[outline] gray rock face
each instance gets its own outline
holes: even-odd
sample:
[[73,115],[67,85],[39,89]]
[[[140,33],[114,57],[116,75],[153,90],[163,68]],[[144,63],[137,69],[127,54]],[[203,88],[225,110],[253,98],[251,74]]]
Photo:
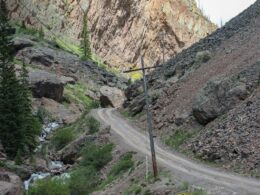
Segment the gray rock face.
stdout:
[[32,40],[34,40],[34,38],[30,36],[25,36],[21,37],[15,37],[13,40],[13,44],[15,51],[18,51],[27,47],[30,47],[34,45],[36,43]]
[[33,70],[29,72],[29,79],[31,86],[32,92],[34,97],[40,98],[44,97],[52,99],[59,102],[60,101],[62,100],[63,92],[64,88],[63,84],[56,75],[40,70]]
[[0,194],[3,195],[23,195],[22,182],[20,178],[16,175],[10,172],[4,171],[0,171]]
[[121,107],[123,104],[126,98],[125,99],[125,95],[123,91],[119,89],[114,87],[104,86],[100,88],[100,94],[101,92],[100,100],[101,104],[103,107],[110,106],[117,108]]
[[200,124],[206,124],[211,121],[220,116],[229,110],[233,108],[241,101],[245,100],[257,85],[257,80],[260,73],[259,62],[251,67],[237,75],[229,78],[212,80],[207,83],[205,87],[201,90],[195,99],[193,105],[192,111],[194,116]]

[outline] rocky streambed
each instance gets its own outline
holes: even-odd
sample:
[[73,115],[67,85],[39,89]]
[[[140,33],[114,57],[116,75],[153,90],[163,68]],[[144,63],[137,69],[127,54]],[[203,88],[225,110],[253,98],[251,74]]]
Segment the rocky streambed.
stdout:
[[[59,175],[59,177],[65,178],[69,177],[69,174],[63,174],[66,169],[69,167],[63,164],[63,162],[56,159],[48,160],[51,159],[50,156],[47,155],[48,163],[47,168],[46,170],[37,172],[37,171],[31,174],[30,178],[24,181],[24,186],[25,190],[28,190],[30,185],[34,183],[35,181],[43,179],[49,176],[55,175]],[[56,122],[52,122],[50,123],[43,125],[42,132],[39,138],[39,146],[35,149],[36,154],[40,153],[40,152],[44,146],[48,145],[48,136],[61,126],[62,125]]]

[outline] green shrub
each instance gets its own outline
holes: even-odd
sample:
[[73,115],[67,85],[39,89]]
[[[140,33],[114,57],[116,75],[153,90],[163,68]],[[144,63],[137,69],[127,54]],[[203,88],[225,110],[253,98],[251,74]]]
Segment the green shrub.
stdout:
[[99,107],[99,102],[91,99],[87,96],[86,97],[85,93],[87,89],[84,85],[80,83],[76,83],[75,85],[71,85],[71,84],[65,86],[64,95],[70,102],[73,102],[77,104],[78,105],[82,105],[84,106],[86,110],[94,109]]
[[185,191],[189,189],[189,183],[188,182],[184,182],[180,185],[179,189],[182,191]]
[[73,172],[70,179],[69,186],[71,193],[69,194],[74,195],[85,195],[89,194],[94,191],[96,187],[99,183],[99,178],[98,173],[94,167],[90,166],[86,167],[81,167],[77,169],[77,170]]
[[4,164],[6,163],[0,160],[0,167],[5,167],[6,165]]
[[55,131],[51,139],[51,141],[54,146],[57,150],[59,150],[63,148],[65,146],[75,138],[75,135],[72,128],[61,128],[63,129],[59,129]]
[[197,64],[204,63],[208,61],[211,57],[211,55],[210,51],[206,50],[207,51],[201,51],[196,54],[195,61]]
[[87,167],[92,166],[97,170],[99,170],[105,165],[112,160],[112,156],[111,152],[113,148],[113,144],[107,144],[103,146],[97,146],[94,144],[87,144],[82,151],[82,154],[83,158],[81,162],[81,165]]
[[146,191],[145,189],[144,195],[151,195],[151,192],[148,188]]
[[132,159],[132,153],[128,153],[124,155],[123,155],[117,164],[114,165],[109,173],[109,175],[114,176],[120,175],[121,174],[128,170],[134,166],[134,163]]
[[190,193],[193,195],[207,195],[207,194],[204,190],[200,189],[195,189],[194,192]]
[[93,117],[88,117],[87,120],[87,125],[89,129],[89,133],[92,134],[98,132],[100,128],[100,122],[98,121]]
[[135,184],[131,186],[124,192],[124,195],[137,195],[141,193],[142,191],[142,187],[138,185]]
[[53,119],[51,115],[44,107],[40,106],[37,111],[36,115],[42,124],[46,121],[52,121]]
[[28,195],[70,195],[70,193],[68,185],[63,181],[56,179],[46,178],[48,179],[39,180],[32,186],[29,188]]
[[188,139],[192,137],[193,133],[183,130],[180,130],[178,131],[167,139],[166,139],[165,143],[167,143],[165,144],[175,149],[178,149],[180,145],[181,145]]
[[16,165],[21,165],[22,163],[21,152],[20,148],[17,152],[17,153],[14,160]]

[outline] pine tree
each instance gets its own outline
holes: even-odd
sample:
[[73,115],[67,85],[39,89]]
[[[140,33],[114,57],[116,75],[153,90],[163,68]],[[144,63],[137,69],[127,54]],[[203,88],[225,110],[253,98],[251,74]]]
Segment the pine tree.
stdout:
[[92,56],[90,42],[90,38],[89,34],[88,25],[87,12],[85,12],[83,18],[83,28],[82,32],[81,49],[83,54],[82,58],[83,60],[92,59]]
[[13,63],[13,58],[12,45],[10,33],[12,30],[11,26],[9,25],[7,16],[8,14],[4,1],[0,0],[0,69],[0,138],[5,149],[9,157],[15,157],[19,150],[19,153],[23,153],[32,151],[35,147],[35,137],[39,130],[39,126],[37,122],[33,117],[31,113],[31,108],[28,88],[28,82],[26,79],[27,72],[24,65],[23,68],[21,79],[18,79],[16,75],[15,67]]
[[17,153],[17,148],[12,146],[18,146],[20,141],[16,138],[20,137],[21,133],[19,129],[21,122],[17,117],[19,113],[19,108],[16,103],[19,102],[19,94],[16,92],[19,91],[19,82],[17,78],[16,78],[14,65],[10,64],[13,60],[11,48],[11,38],[9,34],[11,28],[8,22],[7,15],[7,11],[4,0],[0,0],[0,36],[1,34],[0,41],[0,74],[0,137],[3,145],[7,153],[14,155]]
[[25,63],[23,62],[21,76],[20,82],[21,86],[21,96],[20,105],[23,124],[22,122],[21,130],[23,133],[22,141],[23,145],[23,152],[29,153],[33,152],[33,151],[37,145],[37,141],[36,141],[35,137],[39,135],[40,133],[41,126],[39,121],[34,115],[33,117],[31,106],[31,93],[29,89],[28,74]]

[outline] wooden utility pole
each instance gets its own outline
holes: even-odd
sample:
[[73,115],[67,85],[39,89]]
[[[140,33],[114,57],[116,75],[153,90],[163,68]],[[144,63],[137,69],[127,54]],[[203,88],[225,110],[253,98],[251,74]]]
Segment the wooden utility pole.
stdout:
[[143,86],[145,99],[146,107],[147,122],[149,135],[150,142],[150,146],[152,161],[154,177],[156,178],[158,175],[158,170],[157,166],[155,149],[154,142],[154,137],[152,131],[153,130],[152,117],[150,109],[150,104],[148,92],[147,88],[147,84],[145,70],[149,69],[153,69],[159,66],[149,67],[144,67],[144,63],[143,56],[141,58],[141,63],[142,67],[139,69],[137,69],[125,71],[123,72],[126,73],[137,71],[142,71],[143,75]]

